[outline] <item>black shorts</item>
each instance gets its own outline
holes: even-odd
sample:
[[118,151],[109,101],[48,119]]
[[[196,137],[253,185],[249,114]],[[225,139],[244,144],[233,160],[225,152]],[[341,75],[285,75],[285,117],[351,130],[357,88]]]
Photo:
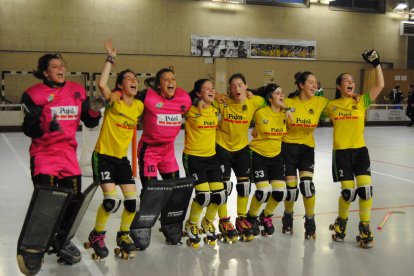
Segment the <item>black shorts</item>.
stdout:
[[295,144],[282,142],[282,152],[283,158],[285,165],[285,176],[297,176],[297,171],[303,171],[314,172],[314,161],[315,157],[314,148],[303,144]]
[[354,180],[354,176],[363,175],[371,175],[370,170],[370,159],[368,150],[365,146],[361,148],[353,149],[333,150],[332,159],[332,173],[334,182],[344,181],[349,180]]
[[209,157],[202,157],[198,156],[190,155],[183,153],[183,164],[187,177],[191,176],[194,180],[194,186],[201,183],[212,182],[223,182],[223,177],[222,172],[216,155]]
[[266,157],[259,154],[257,152],[251,151],[251,165],[253,178],[255,183],[263,181],[280,180],[284,181],[285,177],[285,170],[282,155],[280,154],[274,157]]
[[130,162],[126,156],[120,159],[115,157],[102,154],[94,151],[93,153],[92,160],[93,173],[94,181],[99,181],[101,185],[106,183],[125,184],[135,184],[135,180],[133,177]]
[[246,177],[250,178],[250,164],[249,147],[247,146],[240,150],[232,152],[225,149],[217,144],[216,147],[216,151],[217,155],[223,174],[225,180],[230,179],[231,175],[231,169],[233,169],[235,174],[237,178]]

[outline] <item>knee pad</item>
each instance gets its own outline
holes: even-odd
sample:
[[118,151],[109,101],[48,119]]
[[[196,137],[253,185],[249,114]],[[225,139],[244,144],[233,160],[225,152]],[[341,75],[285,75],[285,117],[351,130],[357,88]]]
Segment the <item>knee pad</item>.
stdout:
[[225,191],[226,189],[227,195],[227,196],[231,196],[230,195],[233,189],[233,182],[229,180],[227,180],[223,182],[224,186]]
[[127,211],[131,213],[136,212],[136,206],[137,206],[136,202],[137,202],[135,198],[128,198],[124,200],[124,207]]
[[280,202],[286,200],[287,196],[287,192],[286,188],[273,188],[272,193],[272,197],[273,197],[275,201]]
[[199,202],[200,206],[205,207],[209,205],[210,201],[210,192],[208,191],[197,191],[196,189],[195,193],[195,197],[194,199],[198,204]]
[[286,201],[295,202],[298,198],[299,191],[297,187],[290,187],[288,186],[286,191],[287,193],[286,197]]
[[211,203],[213,203],[219,206],[225,204],[227,201],[227,192],[225,190],[221,190],[219,191],[215,191],[211,193]]
[[267,202],[271,194],[271,190],[270,185],[269,186],[261,187],[257,188],[255,192],[255,196],[257,200],[261,203],[263,203]]
[[236,184],[236,189],[239,196],[244,197],[248,197],[250,194],[251,188],[251,184],[249,180],[244,181],[246,182],[241,182]]
[[103,203],[103,208],[109,213],[114,213],[117,211],[121,204],[121,200],[117,199],[119,198],[106,197],[108,198],[104,198]]
[[368,185],[364,186],[358,187],[356,191],[358,195],[361,199],[367,200],[371,198],[372,198],[373,194],[373,189],[371,185]]
[[349,202],[353,202],[356,198],[356,190],[354,189],[342,189],[341,194],[342,197],[345,201]]
[[299,185],[300,191],[303,196],[303,197],[308,198],[313,197],[311,196],[315,195],[315,188],[314,183],[310,180],[304,180],[299,183]]

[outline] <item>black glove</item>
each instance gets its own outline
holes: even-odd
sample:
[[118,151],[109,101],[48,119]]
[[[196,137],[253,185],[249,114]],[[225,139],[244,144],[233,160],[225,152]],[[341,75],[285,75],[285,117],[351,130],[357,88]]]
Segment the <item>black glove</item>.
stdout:
[[364,60],[372,65],[373,65],[374,68],[378,65],[380,64],[380,57],[377,51],[375,50],[371,50],[369,51],[365,50],[362,54],[362,56]]
[[99,112],[105,105],[105,99],[103,97],[99,97],[99,96],[97,97],[92,99],[90,103],[90,109],[91,109],[96,112]]
[[52,120],[49,125],[49,130],[52,132],[57,131],[61,129],[60,125],[56,118],[56,115],[54,115]]

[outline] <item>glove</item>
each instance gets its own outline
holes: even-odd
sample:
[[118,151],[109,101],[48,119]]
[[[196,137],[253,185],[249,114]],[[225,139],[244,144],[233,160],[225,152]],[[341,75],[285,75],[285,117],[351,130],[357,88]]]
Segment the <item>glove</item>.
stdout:
[[373,65],[374,68],[378,65],[380,64],[380,57],[377,51],[375,50],[371,50],[369,51],[365,50],[362,54],[362,56],[364,60],[372,65]]
[[95,97],[97,98],[93,98],[90,103],[90,109],[96,112],[100,112],[100,111],[105,105],[105,101],[103,97]]
[[53,117],[52,121],[49,124],[49,128],[50,132],[52,132],[57,131],[61,129],[60,125],[56,118],[56,113]]

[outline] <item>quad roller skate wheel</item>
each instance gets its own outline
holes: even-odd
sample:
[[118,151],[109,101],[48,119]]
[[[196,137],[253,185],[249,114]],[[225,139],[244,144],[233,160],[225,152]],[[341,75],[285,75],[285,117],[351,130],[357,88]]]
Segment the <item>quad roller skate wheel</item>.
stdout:
[[329,225],[329,230],[334,231],[334,225],[332,224]]
[[282,233],[288,235],[292,235],[293,234],[293,230],[289,229],[284,229],[283,228]]
[[315,240],[316,238],[316,233],[314,233],[311,235],[309,235],[305,233],[305,239],[310,240]]
[[211,245],[216,245],[216,240],[211,240],[206,237],[203,238],[204,243]]
[[190,241],[190,239],[187,239],[186,243],[188,247],[189,246],[194,248],[198,248],[199,247],[199,243],[195,243]]
[[84,242],[83,246],[84,246],[85,249],[87,249],[91,248],[90,242]]

